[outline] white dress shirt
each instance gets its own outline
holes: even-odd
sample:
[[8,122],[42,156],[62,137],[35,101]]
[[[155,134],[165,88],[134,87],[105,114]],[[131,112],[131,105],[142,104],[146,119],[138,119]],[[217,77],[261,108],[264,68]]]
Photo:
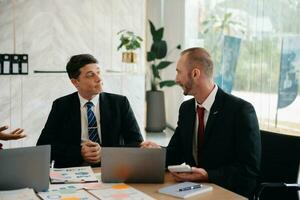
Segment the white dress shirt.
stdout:
[[[79,98],[80,102],[81,120],[81,141],[85,141],[89,140],[88,129],[88,123],[87,112],[87,108],[86,104],[89,100],[88,100],[84,98],[78,93]],[[101,137],[100,118],[100,111],[99,98],[99,94],[94,97],[94,98],[90,100],[92,102],[94,106],[93,105],[92,109],[95,115],[97,124],[97,128],[99,136],[100,142],[101,143]]]
[[210,112],[212,106],[215,100],[216,95],[218,88],[219,87],[215,84],[213,89],[207,98],[206,98],[202,104],[200,104],[195,100],[195,106],[196,114],[194,132],[194,137],[195,139],[193,141],[193,155],[196,162],[198,163],[197,157],[198,158],[197,154],[198,150],[198,124],[199,124],[197,112],[197,106],[203,107],[204,109],[204,131],[206,126],[206,125]]

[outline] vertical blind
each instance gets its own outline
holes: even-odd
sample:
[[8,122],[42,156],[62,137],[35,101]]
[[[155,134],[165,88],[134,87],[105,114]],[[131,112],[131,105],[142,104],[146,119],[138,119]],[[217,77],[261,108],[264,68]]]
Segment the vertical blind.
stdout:
[[261,129],[288,134],[300,135],[300,118],[299,114],[300,109],[299,84],[300,56],[300,16],[300,0],[242,0],[238,1],[232,0],[186,0],[186,30],[185,39],[186,47],[193,46],[203,46],[210,52],[213,58],[215,66],[215,80],[219,86],[227,91],[252,103],[255,107],[260,124]]

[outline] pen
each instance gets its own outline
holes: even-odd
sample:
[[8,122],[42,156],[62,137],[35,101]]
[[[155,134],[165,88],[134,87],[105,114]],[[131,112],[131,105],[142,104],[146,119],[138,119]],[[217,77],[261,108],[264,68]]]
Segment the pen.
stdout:
[[195,189],[201,188],[203,186],[201,184],[197,184],[197,185],[190,186],[182,188],[181,188],[177,191],[181,191],[179,192],[184,191]]

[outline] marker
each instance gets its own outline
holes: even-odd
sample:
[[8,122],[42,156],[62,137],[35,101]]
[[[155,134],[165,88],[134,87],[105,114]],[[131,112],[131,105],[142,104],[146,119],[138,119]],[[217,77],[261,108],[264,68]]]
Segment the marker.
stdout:
[[203,186],[201,184],[197,184],[197,185],[190,186],[182,188],[181,188],[177,191],[181,191],[179,192],[184,191],[191,190],[200,188]]

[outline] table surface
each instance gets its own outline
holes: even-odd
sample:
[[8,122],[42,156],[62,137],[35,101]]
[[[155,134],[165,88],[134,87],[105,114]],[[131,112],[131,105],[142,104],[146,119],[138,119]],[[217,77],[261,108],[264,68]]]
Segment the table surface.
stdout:
[[[160,184],[141,184],[137,184],[129,183],[127,184],[131,186],[138,190],[143,192],[156,199],[169,200],[177,200],[179,199],[171,196],[158,193],[158,189],[171,185],[176,184],[176,183],[172,176],[168,171],[165,175],[165,179],[164,183]],[[214,188],[211,192],[206,192],[187,199],[192,200],[196,199],[200,200],[219,200],[217,199],[226,200],[246,200],[246,198],[230,191],[219,186],[211,183],[206,183]],[[99,173],[97,172],[101,172],[101,168],[93,168],[94,172]]]

